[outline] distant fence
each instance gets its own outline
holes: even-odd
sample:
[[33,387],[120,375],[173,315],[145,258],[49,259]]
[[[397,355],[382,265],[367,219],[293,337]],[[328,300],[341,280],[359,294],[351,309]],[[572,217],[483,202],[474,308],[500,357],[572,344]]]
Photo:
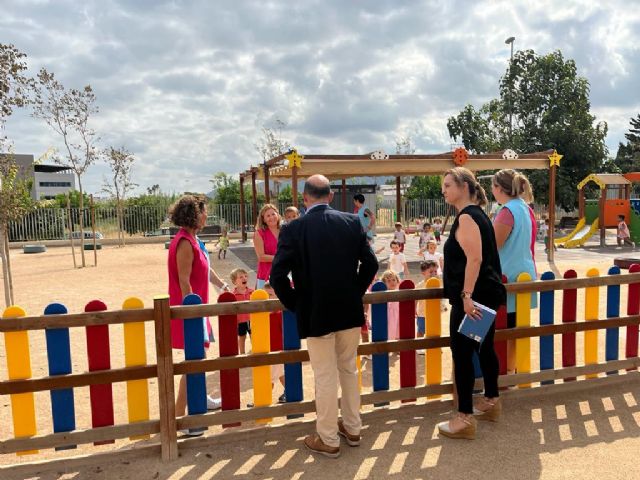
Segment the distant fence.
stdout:
[[[70,234],[69,219],[73,232],[78,232],[81,212],[78,208],[67,209],[63,208],[39,208],[19,221],[9,223],[9,241],[36,241],[69,239]],[[123,208],[122,227],[126,236],[153,236],[167,233],[162,229],[171,226],[168,217],[168,205],[164,206],[132,206]],[[437,217],[445,218],[449,209],[443,199],[420,199],[408,200],[404,199],[402,217],[405,225],[421,216],[430,219]],[[212,204],[208,206],[208,225],[220,225],[231,231],[239,231],[241,227],[240,204]],[[96,230],[102,238],[117,238],[118,234],[117,208],[97,205],[95,209]],[[385,199],[377,201],[376,210],[377,225],[381,227],[392,227],[397,218],[395,201]],[[255,216],[251,202],[245,206],[247,228],[250,232],[255,223]],[[83,211],[84,232],[89,232],[91,228],[91,211],[86,207]],[[535,205],[534,211],[539,219],[548,213],[547,206]],[[558,208],[555,215],[558,220],[564,216],[575,216],[575,213],[567,213]],[[282,215],[288,204],[276,204]],[[493,202],[486,207],[488,213],[494,206]],[[346,209],[351,212],[351,204]],[[258,210],[263,206],[259,203]]]
[[[273,316],[283,306],[276,300],[269,300],[265,291],[257,290],[248,302],[235,302],[235,295],[223,292],[216,304],[201,305],[198,295],[188,295],[182,306],[170,307],[167,297],[155,299],[153,308],[145,308],[137,298],[126,299],[122,310],[109,312],[101,301],[89,301],[83,314],[67,314],[64,305],[50,304],[42,316],[28,317],[20,307],[8,307],[0,323],[0,332],[4,332],[8,371],[0,373],[0,396],[10,396],[14,438],[0,438],[0,454],[33,453],[42,448],[68,449],[83,443],[109,444],[116,439],[157,434],[164,460],[178,458],[177,429],[201,429],[218,424],[227,429],[248,421],[267,423],[274,417],[296,417],[315,410],[311,392],[304,398],[301,363],[310,360],[298,337],[295,318],[290,312]],[[579,278],[571,269],[558,281],[550,271],[543,274],[538,282],[528,282],[528,274],[521,274],[517,283],[507,284],[507,291],[517,294],[516,328],[507,329],[505,305],[499,308],[496,318],[496,349],[500,363],[500,384],[529,388],[535,383],[545,384],[634,371],[640,366],[638,355],[638,329],[640,313],[640,266],[634,264],[627,275],[614,266],[602,277],[596,269],[588,270],[586,278]],[[451,383],[443,381],[442,348],[449,345],[449,336],[441,336],[440,279],[429,279],[426,289],[414,289],[413,281],[403,280],[399,291],[388,291],[382,282],[375,283],[364,302],[372,305],[372,343],[360,344],[358,354],[372,354],[371,388],[360,387],[362,404],[380,406],[396,401],[433,400],[452,391]],[[45,331],[50,376],[31,379],[29,331]],[[80,374],[72,371],[69,327],[85,328],[89,370]],[[38,435],[36,422],[34,392],[50,391],[54,431]],[[125,368],[112,368],[109,351],[109,325],[124,324]],[[238,355],[236,315],[240,313],[250,313],[254,341],[251,355]],[[219,358],[205,359],[203,316],[219,317]],[[184,318],[186,361],[173,363],[170,330],[171,318]],[[205,372],[220,371],[221,412],[207,412]],[[112,383],[126,382],[127,424],[114,424]],[[273,406],[270,366],[285,363],[285,404]],[[188,415],[176,418],[174,404],[174,375],[186,374]],[[241,409],[239,369],[252,368],[254,407]],[[399,302],[399,340],[387,340],[387,302]],[[77,431],[74,404],[90,401],[92,428]],[[415,301],[426,300],[426,337],[415,338]],[[147,360],[144,322],[155,322],[155,365]],[[159,418],[149,418],[149,379],[157,379]],[[517,374],[506,375],[506,340],[515,340]],[[416,349],[426,349],[424,383],[418,384]],[[533,323],[530,304],[530,292],[540,292],[539,322]],[[400,388],[390,388],[389,378],[391,368],[399,370]],[[626,284],[627,312],[621,313],[621,286]],[[395,366],[389,363],[389,352],[400,352],[400,360]],[[599,304],[606,300],[606,318],[599,318]],[[604,330],[604,352],[600,351],[599,330]],[[578,289],[584,289],[584,304],[578,304]],[[553,335],[562,335],[558,354]],[[532,346],[531,338],[540,337],[539,350]],[[89,396],[74,388],[89,386]],[[538,357],[539,367],[531,365]]]

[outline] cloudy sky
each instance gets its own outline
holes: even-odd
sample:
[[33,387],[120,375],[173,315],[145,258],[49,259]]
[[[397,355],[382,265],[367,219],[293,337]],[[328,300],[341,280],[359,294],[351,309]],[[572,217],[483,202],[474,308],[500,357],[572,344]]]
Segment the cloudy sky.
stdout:
[[[631,118],[640,112],[640,1],[590,1],[407,1],[397,0],[209,1],[111,0],[89,1],[1,0],[0,43],[11,43],[26,54],[32,74],[44,66],[68,87],[93,86],[100,109],[93,122],[103,145],[125,146],[138,157],[133,179],[143,188],[158,183],[164,191],[209,191],[212,174],[220,171],[235,174],[260,160],[254,148],[263,125],[272,126],[277,117],[287,124],[282,135],[303,153],[365,153],[380,148],[393,153],[396,137],[411,135],[418,152],[432,153],[449,150],[451,144],[445,120],[469,103],[477,105],[497,96],[499,79],[508,64],[509,48],[503,40],[515,35],[515,49],[532,49],[543,55],[559,48],[567,58],[573,58],[591,85],[592,113],[609,124],[608,146],[614,155]],[[40,155],[51,146],[60,148],[61,142],[43,122],[21,112],[10,119],[6,130],[17,152]],[[88,191],[98,192],[107,167],[97,164],[89,169],[84,182]]]

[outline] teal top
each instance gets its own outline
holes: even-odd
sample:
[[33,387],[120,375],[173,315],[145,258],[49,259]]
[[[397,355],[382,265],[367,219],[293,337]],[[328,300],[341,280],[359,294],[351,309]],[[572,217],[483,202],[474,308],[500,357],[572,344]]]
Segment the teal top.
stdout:
[[358,210],[357,214],[364,229],[368,238],[371,239],[373,238],[373,231],[371,230],[366,230],[368,229],[371,222],[371,220],[369,216],[365,215],[366,206],[362,205]]
[[[531,250],[532,232],[532,223],[528,205],[521,198],[516,198],[506,203],[503,207],[508,209],[512,214],[514,222],[512,229],[507,239],[503,245],[499,250],[499,254],[502,272],[506,276],[509,283],[516,282],[517,278],[520,273],[526,272],[530,274],[532,279],[536,280],[536,271],[535,264]],[[515,294],[507,294],[507,312],[515,312]],[[537,308],[537,295],[535,292],[531,294],[531,308]]]

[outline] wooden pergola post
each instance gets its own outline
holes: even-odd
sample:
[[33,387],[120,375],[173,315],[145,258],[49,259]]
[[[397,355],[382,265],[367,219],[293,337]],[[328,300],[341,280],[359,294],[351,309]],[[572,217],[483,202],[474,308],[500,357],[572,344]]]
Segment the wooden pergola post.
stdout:
[[246,216],[244,192],[244,175],[241,174],[239,179],[240,193],[240,212],[241,234],[241,240],[243,243],[247,241],[246,222]]
[[297,208],[298,208],[298,174],[297,176],[298,171],[298,167],[294,165],[292,168],[292,183],[291,187],[292,193],[292,205]]
[[257,218],[258,213],[257,202],[257,196],[256,179],[257,173],[256,169],[252,169],[251,173],[252,179],[252,208],[253,210],[252,213],[254,225]]
[[401,190],[401,177],[397,176],[396,179],[396,221],[398,222],[402,222],[402,213]]
[[343,212],[346,212],[347,210],[346,188],[346,179],[342,177],[341,186],[341,193],[342,191],[341,200],[341,208]]
[[599,227],[600,233],[600,246],[603,247],[606,245],[605,236],[606,236],[605,217],[605,201],[607,197],[608,191],[608,186],[606,185],[601,191],[599,202],[599,213],[600,223]]
[[265,203],[270,203],[270,187],[269,172],[269,168],[266,162],[265,161],[264,168],[264,175]]

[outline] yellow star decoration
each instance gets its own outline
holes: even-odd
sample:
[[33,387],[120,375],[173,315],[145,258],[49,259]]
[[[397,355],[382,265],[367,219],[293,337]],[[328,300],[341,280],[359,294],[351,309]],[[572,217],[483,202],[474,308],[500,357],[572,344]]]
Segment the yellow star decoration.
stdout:
[[288,153],[285,157],[288,161],[288,168],[298,167],[299,169],[301,166],[301,162],[304,157],[304,156],[298,154],[296,149],[292,149],[290,153]]
[[550,167],[554,166],[560,166],[560,161],[563,157],[563,155],[558,154],[556,150],[554,149],[553,153],[550,155],[548,157],[550,161]]

